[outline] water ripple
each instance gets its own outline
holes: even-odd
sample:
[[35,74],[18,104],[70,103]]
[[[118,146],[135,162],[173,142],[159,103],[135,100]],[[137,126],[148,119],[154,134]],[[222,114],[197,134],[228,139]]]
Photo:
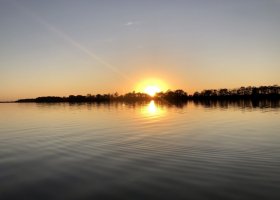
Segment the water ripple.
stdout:
[[279,110],[275,108],[267,108],[240,107],[233,105],[226,107],[205,107],[191,103],[182,107],[174,107],[154,102],[149,104],[130,105],[122,104],[83,104],[79,105],[61,104],[10,104],[5,108],[1,105],[3,111],[9,115],[0,116],[0,199],[6,199],[67,199],[216,199],[249,199],[253,198],[274,199],[280,199],[280,157]]

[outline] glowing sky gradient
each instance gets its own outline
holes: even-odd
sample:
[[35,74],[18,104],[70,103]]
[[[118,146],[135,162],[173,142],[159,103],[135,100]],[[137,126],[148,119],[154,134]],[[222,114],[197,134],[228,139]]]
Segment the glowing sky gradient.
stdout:
[[45,1],[41,0],[0,0],[0,100],[13,100],[22,98],[51,95],[66,96],[73,94],[102,93],[115,92],[124,93],[134,90],[141,81],[154,78],[163,81],[171,89],[181,88],[190,93],[207,88],[234,87],[253,85],[254,86],[280,84],[280,1],[276,0],[143,0],[82,0],[78,1],[74,0]]

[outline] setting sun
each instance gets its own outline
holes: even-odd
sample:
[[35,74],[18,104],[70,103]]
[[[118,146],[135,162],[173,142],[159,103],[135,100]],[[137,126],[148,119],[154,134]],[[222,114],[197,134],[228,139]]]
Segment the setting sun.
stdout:
[[165,91],[169,88],[168,87],[167,83],[159,79],[153,78],[149,78],[151,79],[145,79],[141,81],[136,85],[135,90],[138,92],[143,92],[151,96],[153,96],[157,93],[160,92]]
[[157,93],[161,91],[159,88],[160,87],[154,86],[149,86],[145,88],[144,92],[151,96],[153,96]]

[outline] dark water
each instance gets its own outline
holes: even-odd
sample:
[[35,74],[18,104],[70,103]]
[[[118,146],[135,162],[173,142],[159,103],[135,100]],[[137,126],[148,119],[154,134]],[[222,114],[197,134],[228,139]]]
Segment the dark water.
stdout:
[[17,199],[38,200],[53,199],[193,199],[280,199],[280,115],[279,102],[263,102],[259,103],[245,102],[190,102],[185,105],[172,106],[152,102],[145,104],[65,104],[0,104],[0,200]]

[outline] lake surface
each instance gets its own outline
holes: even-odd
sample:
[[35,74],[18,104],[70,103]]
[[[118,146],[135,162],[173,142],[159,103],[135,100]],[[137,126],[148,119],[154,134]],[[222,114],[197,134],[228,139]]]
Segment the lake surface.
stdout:
[[280,199],[280,111],[278,102],[191,102],[175,106],[151,101],[143,104],[112,103],[108,104],[38,104],[34,103],[24,104],[11,103],[7,104],[0,104],[0,199],[6,200],[13,199],[41,200],[48,199],[54,200],[61,199],[175,199]]

